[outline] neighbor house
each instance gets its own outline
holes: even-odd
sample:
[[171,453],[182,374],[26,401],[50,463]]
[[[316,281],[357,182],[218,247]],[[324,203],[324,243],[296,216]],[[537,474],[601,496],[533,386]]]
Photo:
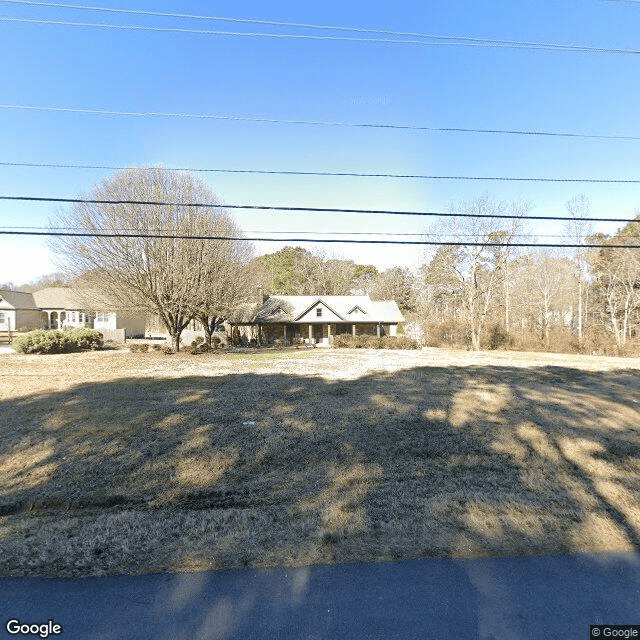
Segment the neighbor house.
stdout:
[[285,342],[298,341],[310,344],[332,344],[334,336],[342,334],[355,335],[396,336],[398,323],[403,322],[404,318],[395,301],[373,301],[367,295],[355,296],[304,296],[273,295],[262,296],[262,302],[257,304],[245,304],[228,319],[231,330],[237,329],[240,334],[249,339],[254,338],[259,342],[272,342],[280,338]]
[[46,316],[46,328],[62,329],[87,327],[104,332],[117,332],[124,333],[123,337],[144,336],[146,317],[144,312],[123,308],[98,291],[90,288],[52,287],[34,292],[33,296],[36,304]]
[[32,329],[41,328],[43,317],[40,310],[36,304],[32,294],[24,292],[5,290],[0,290],[0,331],[16,331],[22,329]]
[[90,328],[101,331],[111,338],[141,336],[145,331],[145,313],[120,308],[95,290],[86,288],[58,287],[50,287],[31,293],[0,290],[0,331],[14,331],[18,330]]

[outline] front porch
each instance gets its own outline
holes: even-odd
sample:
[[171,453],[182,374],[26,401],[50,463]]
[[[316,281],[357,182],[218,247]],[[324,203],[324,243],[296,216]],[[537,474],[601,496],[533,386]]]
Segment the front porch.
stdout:
[[345,334],[355,336],[364,335],[381,337],[387,335],[396,335],[389,324],[378,323],[270,323],[259,325],[259,333],[262,338],[261,342],[267,344],[282,340],[284,345],[294,344],[297,342],[301,344],[321,345],[332,346],[334,336]]

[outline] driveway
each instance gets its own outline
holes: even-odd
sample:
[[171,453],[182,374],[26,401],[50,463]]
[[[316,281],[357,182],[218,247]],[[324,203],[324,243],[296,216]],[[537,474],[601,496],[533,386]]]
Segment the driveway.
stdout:
[[6,622],[12,618],[27,624],[60,624],[63,640],[82,639],[174,640],[181,639],[372,639],[448,638],[530,640],[555,638],[589,640],[591,624],[640,624],[640,553],[610,554],[594,554],[459,560],[451,559],[424,559],[394,563],[319,566],[288,569],[240,570],[192,574],[168,574],[69,579],[0,578],[2,637],[23,637],[7,633]]

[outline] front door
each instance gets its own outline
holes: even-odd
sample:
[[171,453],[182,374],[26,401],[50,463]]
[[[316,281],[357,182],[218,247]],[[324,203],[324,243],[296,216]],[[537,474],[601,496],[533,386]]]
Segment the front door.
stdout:
[[322,342],[323,332],[323,325],[319,324],[314,324],[313,327],[313,334],[315,342],[318,343]]

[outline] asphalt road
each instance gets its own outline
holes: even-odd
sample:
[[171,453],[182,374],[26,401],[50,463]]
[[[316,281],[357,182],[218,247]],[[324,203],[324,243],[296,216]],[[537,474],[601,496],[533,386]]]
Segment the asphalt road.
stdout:
[[76,639],[187,639],[191,640],[273,638],[389,639],[436,638],[533,640],[538,639],[586,640],[591,638],[589,624],[640,624],[640,553],[572,555],[463,560],[425,559],[394,563],[344,565],[288,569],[240,570],[192,574],[168,574],[75,579],[1,578],[0,583],[1,637],[26,638],[45,637],[41,635],[8,634],[6,623],[15,618],[22,624],[59,624],[63,633],[49,638]]

